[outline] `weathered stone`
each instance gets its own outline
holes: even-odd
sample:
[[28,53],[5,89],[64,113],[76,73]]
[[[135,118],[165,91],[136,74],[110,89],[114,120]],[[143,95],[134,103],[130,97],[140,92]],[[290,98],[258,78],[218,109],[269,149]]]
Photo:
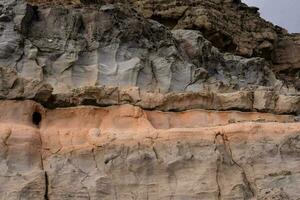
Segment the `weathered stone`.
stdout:
[[0,8],[0,200],[21,200],[118,199],[200,199],[293,200],[300,199],[299,192],[300,177],[299,168],[300,125],[299,120],[300,109],[299,34],[288,34],[284,29],[275,26],[259,17],[258,8],[248,7],[239,0],[132,0],[128,1],[122,0],[1,0]]
[[16,71],[9,68],[4,68],[0,67],[0,99],[34,99],[40,102],[47,102],[50,97],[51,97],[53,88],[48,84],[46,84],[36,80],[29,80],[21,78],[17,75]]
[[[172,34],[167,28],[155,21],[145,19],[125,6],[120,4],[89,7],[55,6],[34,8],[21,1],[14,7],[8,3],[8,7],[15,16],[14,21],[5,24],[2,36],[3,40],[7,40],[5,32],[13,41],[1,46],[3,56],[0,56],[0,64],[16,69],[19,75],[27,79],[35,79],[50,84],[54,89],[54,93],[66,92],[77,88],[89,86],[136,87],[146,91],[173,92],[192,91],[196,92],[208,87],[212,90],[231,91],[246,87],[259,86],[273,86],[276,79],[266,61],[260,58],[245,58],[226,53],[222,53],[203,37],[199,31],[191,30],[174,30]],[[267,36],[271,34],[263,33]],[[92,20],[96,18],[100,20]]]
[[206,91],[196,92],[170,93],[155,93],[143,91],[135,87],[131,88],[103,87],[85,87],[87,88],[76,89],[69,93],[54,94],[50,97],[41,100],[35,99],[50,108],[65,107],[69,107],[83,105],[106,106],[115,105],[132,104],[148,110],[175,111],[183,111],[191,109],[225,110],[255,111],[268,112],[282,114],[296,114],[299,110],[299,95],[278,95],[276,90],[269,88],[245,91],[228,92],[224,93],[220,92],[210,92]]
[[253,108],[259,111],[269,111],[274,109],[276,105],[277,99],[278,101],[278,96],[274,91],[266,89],[259,89],[254,92],[254,99]]
[[273,73],[269,68],[265,60],[260,58],[251,58],[249,59],[226,53],[221,53],[217,48],[213,47],[211,43],[203,37],[199,31],[187,30],[173,30],[173,34],[182,49],[197,68],[194,72],[194,76],[193,79],[187,88],[189,90],[195,90],[194,88],[199,88],[207,87],[213,90],[235,90],[248,87],[261,85],[270,86],[275,85],[276,79]]
[[276,47],[273,57],[275,71],[281,71],[289,69],[299,69],[300,67],[300,56],[299,58],[300,50],[300,36],[299,34],[296,34],[292,35],[286,36],[280,39],[277,44],[277,49]]
[[300,113],[300,96],[291,96],[279,95],[276,103],[275,112],[280,113]]
[[[130,105],[116,106],[104,108],[86,107],[47,110],[32,101],[0,101],[0,178],[1,186],[0,195],[2,199],[31,199],[35,200],[48,199],[107,199],[120,198],[125,200],[134,198],[145,199],[168,199],[172,197],[176,199],[235,199],[299,199],[298,186],[300,179],[298,174],[299,164],[299,138],[300,123],[293,123],[293,116],[258,113],[236,112],[222,112],[199,110],[195,110],[183,112],[169,112],[147,111]],[[33,112],[40,112],[43,117],[39,128],[31,120]],[[236,123],[230,124],[230,120]]]

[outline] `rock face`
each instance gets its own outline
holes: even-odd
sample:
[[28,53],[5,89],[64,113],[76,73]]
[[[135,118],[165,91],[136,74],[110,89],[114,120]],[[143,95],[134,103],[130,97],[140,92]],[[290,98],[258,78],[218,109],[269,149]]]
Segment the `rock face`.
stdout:
[[228,200],[234,199],[269,200],[273,199],[288,200],[299,200],[300,110],[300,34],[292,34],[260,18],[257,8],[249,7],[237,0],[197,0],[191,1],[151,0],[70,0],[66,1],[56,0],[1,0],[0,5],[0,200],[54,200],[143,199],[147,200],[182,199]]
[[[22,4],[14,10],[16,16],[12,22],[5,22],[6,26],[18,27],[15,21],[20,21],[20,32],[13,31],[16,39],[12,44],[2,45],[3,53],[2,65],[15,69],[21,77],[48,83],[54,88],[54,93],[60,93],[84,86],[135,86],[147,91],[159,91],[163,93],[173,91],[200,90],[206,85],[219,88],[236,89],[253,85],[274,86],[276,79],[265,61],[260,58],[254,58],[248,59],[228,54],[221,53],[197,31],[177,30],[172,33],[166,28],[157,22],[146,20],[131,10],[117,5],[106,5],[99,8],[67,8],[59,7],[38,9]],[[13,45],[19,45],[19,52],[14,52],[12,57],[19,53],[19,57],[15,62],[12,58],[8,60],[9,49],[14,49]],[[5,33],[1,40],[6,40]]]
[[[225,199],[299,199],[299,194],[297,189],[300,181],[299,170],[299,136],[300,124],[294,122],[294,116],[253,113],[231,112],[221,112],[196,110],[179,113],[168,112],[146,111],[134,106],[127,105],[104,108],[88,107],[48,110],[33,102],[2,101],[0,105],[1,171],[1,188],[0,193],[1,199],[114,199]],[[41,113],[41,121],[36,121],[33,113]]]
[[298,34],[294,34],[292,35],[286,36],[280,39],[277,45],[278,45],[274,53],[273,58],[274,64],[274,68],[286,82],[290,83],[294,83],[295,87],[299,90],[300,86],[300,61],[299,57],[300,51],[300,35]]
[[275,26],[259,17],[258,8],[253,7],[249,7],[238,0],[196,0],[192,1],[180,0],[175,1],[169,0],[142,0],[138,1],[132,0],[127,1],[121,0],[74,0],[64,1],[54,0],[50,1],[38,0],[30,0],[30,2],[38,5],[43,4],[54,5],[61,4],[65,5],[70,4],[81,4],[96,3],[100,4],[111,3],[124,3],[136,9],[142,15],[147,18],[152,18],[173,29],[194,29],[201,30],[206,37],[217,47],[225,51],[235,52],[240,55],[247,56],[261,56],[269,58],[277,47],[278,40],[287,35],[287,31],[280,27]]
[[225,51],[235,52],[244,56],[262,55],[265,53],[270,55],[278,36],[277,35],[278,32],[285,31],[282,29],[277,29],[272,25],[259,17],[258,8],[250,8],[238,1],[232,0],[212,0],[206,1],[202,0],[190,1],[174,1],[170,0],[166,1],[155,0],[157,1],[144,0],[144,3],[135,3],[140,11],[147,17],[151,17],[168,20],[168,19],[173,20],[175,29],[194,29],[201,30],[208,39],[217,47]]
[[[15,69],[19,76],[28,79],[32,79],[50,84],[53,88],[55,93],[63,93],[84,86],[135,86],[147,91],[157,91],[165,93],[172,91],[184,91],[189,90],[198,91],[207,86],[216,90],[229,90],[255,86],[273,86],[280,85],[271,71],[274,67],[261,58],[245,58],[226,53],[222,53],[203,37],[201,32],[193,30],[175,30],[171,32],[165,27],[152,20],[147,20],[132,10],[119,4],[115,5],[108,4],[101,7],[44,7],[38,8],[19,2],[16,7],[9,1],[4,6],[4,15],[8,18],[3,22],[0,63],[4,66]],[[275,58],[279,60],[277,68],[298,70],[297,50],[290,57],[290,49],[295,49],[297,39],[282,39],[278,44]],[[284,68],[285,63],[292,63]],[[267,33],[263,28],[262,32]]]
[[[254,7],[248,7],[239,0],[205,0],[183,1],[175,1],[169,0],[165,1],[159,0],[144,0],[142,1],[131,1],[133,5],[143,16],[157,20],[164,24],[172,29],[187,29],[200,30],[204,36],[223,52],[229,52],[243,56],[250,57],[257,56],[262,57],[272,63],[271,68],[277,72],[285,70],[284,75],[280,74],[281,78],[288,83],[293,84],[299,89],[300,88],[299,75],[299,34],[288,35],[286,30],[267,22],[259,16],[258,9]],[[289,69],[293,71],[288,73]]]

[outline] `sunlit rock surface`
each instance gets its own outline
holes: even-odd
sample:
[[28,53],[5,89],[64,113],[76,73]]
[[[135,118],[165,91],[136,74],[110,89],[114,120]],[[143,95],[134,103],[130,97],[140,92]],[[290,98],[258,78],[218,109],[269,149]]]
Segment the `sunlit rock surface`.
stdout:
[[299,200],[300,170],[300,95],[299,34],[287,34],[284,29],[275,26],[259,17],[258,8],[248,7],[239,1],[227,0],[197,0],[193,1],[149,0],[130,1],[114,0],[75,0],[61,1],[29,0],[1,0],[0,5],[0,200],[96,200],[100,199],[185,200],[193,199],[214,200],[250,199],[255,200]]
[[[300,124],[295,122],[294,116],[239,112],[220,112],[200,110],[195,110],[177,113],[169,112],[146,111],[130,105],[117,106],[105,108],[88,107],[48,110],[33,102],[29,101],[18,102],[14,101],[2,101],[0,105],[1,171],[0,179],[1,183],[0,195],[2,199],[67,199],[178,199],[298,199],[299,195],[297,188],[300,182],[299,169],[299,138]],[[32,121],[32,115],[35,111],[41,114],[41,121]]]

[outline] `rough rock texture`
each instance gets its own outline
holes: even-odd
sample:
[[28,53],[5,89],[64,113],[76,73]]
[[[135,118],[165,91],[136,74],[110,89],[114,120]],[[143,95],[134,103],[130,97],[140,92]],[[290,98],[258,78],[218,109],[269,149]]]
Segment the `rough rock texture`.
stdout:
[[[21,77],[49,83],[54,89],[54,93],[60,93],[84,86],[136,86],[147,91],[159,91],[165,93],[171,91],[200,90],[206,85],[219,88],[234,89],[253,85],[272,86],[276,85],[276,79],[264,59],[258,58],[248,59],[228,54],[221,53],[197,31],[179,30],[172,33],[162,25],[154,21],[144,19],[130,9],[115,5],[107,5],[97,8],[68,8],[58,7],[37,9],[24,3],[14,8],[14,18],[4,24],[2,40],[7,40],[6,31],[12,31],[16,38],[12,42],[2,46],[3,55],[0,59],[0,65],[15,69]],[[18,27],[19,31],[9,30],[10,27]],[[15,57],[19,54],[18,60],[8,56]],[[10,49],[16,50],[13,54]],[[11,8],[9,4],[6,8]]]
[[276,91],[265,88],[260,88],[254,91],[242,91],[222,93],[212,92],[199,92],[171,93],[165,94],[159,93],[145,92],[137,88],[125,88],[121,89],[116,87],[85,87],[83,88],[74,90],[69,93],[53,95],[46,99],[33,99],[38,101],[48,108],[67,107],[82,105],[104,106],[130,104],[149,110],[172,111],[183,111],[191,109],[224,110],[258,111],[263,112],[268,112],[280,114],[296,114],[300,112],[300,95],[288,95],[278,94]]
[[[78,0],[62,1],[54,0],[50,1],[36,0],[30,0],[31,3],[39,5],[49,4],[54,5],[60,4],[64,5],[73,4],[77,5],[95,3],[102,5],[108,3],[124,3],[136,9],[144,17],[156,20],[172,29],[189,29],[200,30],[205,36],[209,40],[217,47],[223,51],[229,52],[248,57],[257,56],[265,58],[275,65],[275,69],[281,69],[287,66],[292,66],[299,69],[299,60],[291,55],[298,55],[298,50],[293,46],[299,46],[299,41],[298,36],[289,35],[287,31],[266,21],[259,16],[258,8],[253,7],[249,7],[238,0],[196,0],[192,1],[180,0],[176,1],[170,0],[142,0],[138,1],[132,0],[128,1],[118,0]],[[284,59],[277,58],[278,54],[285,56]],[[290,79],[286,77],[284,80]]]
[[134,8],[145,17],[154,19],[159,21],[170,28],[179,29],[194,29],[201,30],[208,39],[212,41],[214,45],[223,50],[235,52],[241,55],[248,56],[258,55],[270,57],[276,46],[278,39],[287,34],[287,31],[266,21],[259,16],[258,8],[253,7],[249,7],[238,0],[196,0],[192,1],[180,0],[175,1],[171,0],[142,0],[138,1],[132,0],[127,1],[121,0],[74,0],[64,1],[54,0],[50,1],[38,0],[30,0],[29,2],[39,5],[44,4],[56,5],[61,4],[65,5],[72,4],[79,4],[96,3],[100,4],[111,3],[126,3]]
[[277,47],[275,51],[273,56],[274,66],[275,71],[279,72],[281,78],[287,82],[287,84],[292,83],[293,83],[298,90],[300,89],[300,57],[299,59],[300,51],[300,35],[298,34],[294,34],[292,35],[286,36],[280,39],[277,45]]
[[299,69],[300,67],[300,60],[299,56],[300,52],[300,35],[298,34],[292,34],[294,35],[287,36],[283,38],[281,38],[277,45],[277,47],[275,51],[274,58],[275,67],[277,71],[281,71],[289,69]]
[[285,70],[284,75],[278,75],[289,84],[295,85],[298,89],[300,88],[299,53],[299,34],[288,34],[287,31],[266,21],[259,16],[258,8],[252,7],[248,7],[239,0],[196,0],[192,1],[154,0],[144,0],[142,1],[131,1],[135,8],[145,17],[157,20],[169,27],[173,29],[189,29],[200,30],[206,38],[222,51],[229,52],[248,57],[258,56],[266,59],[272,64],[271,68],[276,72]]
[[274,47],[273,46],[277,39],[278,32],[284,32],[284,29],[277,29],[271,24],[259,17],[258,8],[250,8],[238,1],[232,0],[212,0],[206,1],[202,0],[190,1],[174,1],[170,0],[166,1],[157,0],[155,1],[145,0],[142,2],[136,2],[138,9],[147,17],[152,17],[156,18],[169,19],[173,20],[176,29],[196,29],[201,30],[214,45],[223,50],[226,51],[236,52],[241,55],[246,56],[261,55],[265,53],[270,55]]
[[[51,199],[55,200],[72,199],[214,199],[299,199],[298,187],[300,183],[299,166],[300,123],[294,123],[294,116],[252,113],[232,112],[221,112],[196,110],[179,113],[168,112],[146,111],[130,105],[104,108],[88,107],[48,110],[31,101],[1,101],[0,106],[1,171],[0,178],[0,199],[28,199],[32,200]],[[33,124],[31,120],[34,112],[40,112],[43,118],[40,123]]]
[[19,77],[15,71],[9,68],[4,68],[0,67],[0,99],[34,99],[38,101],[45,101],[51,97],[53,88],[49,85],[35,80],[29,80]]
[[[254,90],[261,86],[267,87],[271,90],[275,89],[279,94],[297,95],[297,73],[293,73],[294,78],[291,82],[282,81],[276,77],[272,70],[273,66],[261,57],[245,58],[228,53],[222,53],[207,40],[200,31],[192,30],[176,30],[172,32],[162,25],[152,20],[148,20],[136,13],[131,8],[118,4],[114,5],[67,7],[58,6],[50,7],[33,7],[21,1],[6,0],[2,10],[2,15],[7,17],[1,23],[2,25],[0,67],[9,68],[21,78],[40,84],[50,84],[54,94],[67,93],[74,89],[89,86],[101,86],[138,87],[144,91],[165,93],[172,92],[206,92],[207,90],[219,92],[233,92],[243,89]],[[281,65],[288,62],[289,58],[283,59],[288,52],[284,50],[278,50],[278,58],[283,57]],[[287,69],[297,69],[297,52],[295,52],[294,64]],[[5,76],[6,68],[0,72]],[[2,87],[9,88],[10,86],[3,85]]]
[[299,34],[289,34],[283,29],[261,19],[256,8],[249,8],[238,0],[138,0],[125,1],[121,0],[29,0],[1,0],[0,5],[0,200],[67,200],[76,199],[96,200],[100,199],[185,200],[193,199],[214,200],[274,200],[299,200],[300,166],[300,41]]

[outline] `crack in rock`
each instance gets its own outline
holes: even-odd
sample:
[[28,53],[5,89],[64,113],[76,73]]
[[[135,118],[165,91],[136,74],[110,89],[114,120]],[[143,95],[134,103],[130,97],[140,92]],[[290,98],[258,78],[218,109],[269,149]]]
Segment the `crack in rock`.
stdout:
[[218,188],[218,199],[222,199],[222,190],[221,186],[220,181],[221,166],[224,165],[231,166],[235,166],[240,170],[242,178],[243,183],[245,187],[244,192],[244,198],[246,199],[250,199],[254,197],[255,197],[255,193],[250,181],[249,180],[246,173],[244,168],[233,158],[233,155],[229,140],[226,134],[224,133],[218,132],[215,136],[214,143],[216,146],[215,151],[219,151],[219,157],[217,161],[217,173],[216,177]]
[[44,200],[49,200],[50,199],[49,196],[49,179],[48,174],[45,170],[44,174],[45,178],[45,187]]

